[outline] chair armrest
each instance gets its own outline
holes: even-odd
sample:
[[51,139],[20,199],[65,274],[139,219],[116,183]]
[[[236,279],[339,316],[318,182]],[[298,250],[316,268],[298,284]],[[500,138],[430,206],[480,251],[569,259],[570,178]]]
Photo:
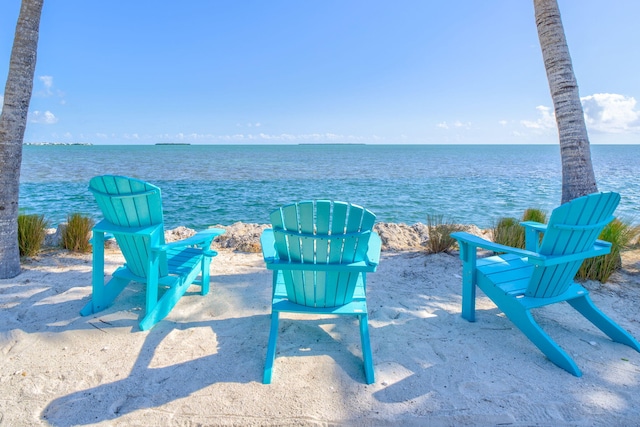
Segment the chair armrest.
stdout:
[[460,257],[464,260],[466,256],[466,247],[471,248],[475,253],[475,249],[480,248],[497,252],[501,252],[508,253],[531,259],[544,261],[547,257],[538,253],[518,248],[515,248],[489,241],[466,232],[456,232],[451,234],[451,237],[455,238],[458,242],[461,250],[460,253]]
[[203,230],[188,238],[173,242],[168,243],[152,248],[155,251],[165,251],[171,248],[177,248],[191,246],[201,246],[207,251],[213,239],[218,236],[225,233],[225,230],[216,228],[211,228],[209,229]]
[[528,262],[535,265],[544,266],[549,266],[574,261],[583,260],[587,258],[603,255],[610,253],[611,243],[597,239],[594,245],[590,250],[582,252],[564,255],[550,256],[543,255],[535,252],[507,246],[488,241],[477,236],[464,232],[457,232],[450,235],[459,241],[460,249],[460,257],[464,263],[473,252],[474,257],[477,248],[481,248],[498,252],[508,253],[527,258]]
[[545,232],[547,228],[547,224],[545,224],[533,221],[524,221],[519,224],[526,228],[530,228],[534,229],[539,232]]
[[261,246],[264,259],[266,263],[270,263],[278,260],[278,255],[275,248],[275,237],[272,229],[265,229],[262,233],[260,239]]
[[271,259],[269,260],[265,260],[267,269],[272,270],[284,270],[307,271],[336,271],[343,272],[350,271],[355,273],[360,272],[374,272],[377,268],[377,264],[370,264],[366,261],[362,261],[351,263],[319,264],[291,262],[287,261],[281,261],[277,259]]
[[367,256],[367,264],[378,266],[380,260],[381,246],[381,239],[376,232],[372,232],[369,238]]
[[139,227],[123,227],[112,224],[105,220],[102,220],[94,226],[92,230],[95,232],[102,232],[110,234],[114,234],[116,233],[120,234],[139,235],[150,235],[158,231],[163,229],[163,224],[158,224],[149,226]]
[[519,224],[524,227],[525,231],[525,248],[530,251],[537,252],[539,251],[540,235],[546,231],[548,225],[533,221],[526,221]]

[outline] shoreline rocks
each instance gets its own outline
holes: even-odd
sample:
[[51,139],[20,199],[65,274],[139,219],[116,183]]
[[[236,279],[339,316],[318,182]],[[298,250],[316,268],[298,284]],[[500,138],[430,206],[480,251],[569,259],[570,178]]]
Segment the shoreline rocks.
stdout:
[[[380,236],[382,243],[382,250],[391,252],[412,251],[421,251],[425,250],[429,238],[428,225],[421,223],[410,225],[402,223],[389,223],[381,222],[375,224],[374,229]],[[264,229],[270,228],[269,224],[261,224],[237,222],[231,225],[217,225],[213,227],[225,229],[225,234],[217,237],[212,244],[213,249],[229,249],[235,251],[249,253],[261,253],[260,237]],[[188,238],[195,234],[196,230],[181,226],[176,228],[165,231],[165,242],[171,242]],[[47,230],[44,246],[55,247],[60,246],[60,228]],[[466,232],[486,238],[491,238],[491,230],[482,230],[474,225],[462,226]],[[114,245],[107,240],[106,244]]]

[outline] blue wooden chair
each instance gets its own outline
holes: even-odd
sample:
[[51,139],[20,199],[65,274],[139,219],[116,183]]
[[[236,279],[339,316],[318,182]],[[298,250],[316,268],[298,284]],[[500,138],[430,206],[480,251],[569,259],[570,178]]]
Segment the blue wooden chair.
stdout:
[[[555,209],[552,213],[547,225],[531,222],[521,223],[525,228],[526,246],[524,250],[497,244],[463,232],[452,233],[452,237],[458,240],[463,267],[462,317],[470,321],[475,321],[476,284],[505,314],[552,362],[576,376],[581,376],[581,371],[570,357],[536,323],[531,314],[532,309],[564,301],[568,303],[614,341],[625,344],[640,352],[640,343],[595,306],[584,287],[574,282],[574,278],[584,259],[609,253],[611,244],[597,239],[604,227],[613,219],[613,214],[620,200],[619,194],[610,192],[593,194],[578,198]],[[500,253],[492,257],[478,259],[476,255],[477,247]]]
[[270,214],[272,228],[264,231],[261,237],[262,251],[267,268],[273,271],[272,309],[270,335],[263,378],[263,383],[267,384],[271,382],[279,324],[279,316],[281,312],[356,316],[359,320],[361,341],[366,379],[369,384],[375,382],[368,328],[368,314],[366,300],[366,273],[375,271],[379,262],[381,243],[379,236],[372,230],[376,215],[362,207],[341,202],[324,201],[307,201],[285,205]]
[[[212,240],[225,231],[220,229],[209,229],[179,242],[165,243],[160,188],[145,182],[127,177],[106,175],[91,178],[89,189],[94,195],[104,217],[93,229],[92,246],[93,250],[92,296],[90,301],[80,312],[84,316],[101,311],[111,304],[129,282],[133,281],[146,284],[146,312],[139,325],[141,330],[147,330],[168,315],[177,302],[192,283],[200,283],[202,296],[209,292],[209,269],[211,258],[218,254],[209,248]],[[114,236],[127,263],[116,270],[108,282],[104,284],[104,245],[105,233]]]

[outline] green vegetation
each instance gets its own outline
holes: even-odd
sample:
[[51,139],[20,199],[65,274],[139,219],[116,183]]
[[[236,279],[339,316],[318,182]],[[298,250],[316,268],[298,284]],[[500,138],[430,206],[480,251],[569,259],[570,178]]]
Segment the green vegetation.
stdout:
[[62,231],[61,236],[61,245],[62,247],[71,251],[85,253],[91,251],[91,245],[89,241],[94,222],[91,218],[84,216],[79,213],[73,213],[68,216],[66,225]]
[[543,224],[547,222],[547,216],[545,212],[539,209],[533,208],[528,208],[524,213],[521,220],[511,217],[501,218],[493,228],[493,240],[497,243],[512,247],[525,249],[525,236],[524,227],[520,226],[520,222],[531,221],[538,222]]
[[530,208],[524,211],[523,217],[522,221],[531,221],[540,223],[545,224],[547,221],[547,214],[543,211],[539,209],[535,208]]
[[615,219],[604,228],[599,237],[599,239],[609,242],[612,244],[610,253],[602,256],[586,259],[581,266],[576,276],[579,280],[597,280],[604,284],[613,273],[621,267],[621,251],[629,247],[632,241],[638,234],[639,228],[632,226],[627,222]]
[[524,228],[520,225],[520,221],[512,217],[506,217],[500,219],[493,228],[493,238],[494,242],[511,247],[520,248],[524,248]]
[[427,215],[427,228],[429,237],[427,243],[427,248],[430,253],[437,253],[446,252],[453,248],[456,243],[456,240],[450,236],[451,233],[462,230],[462,226],[444,220],[443,215]]
[[41,248],[45,238],[48,222],[45,220],[44,215],[30,214],[20,214],[18,217],[18,240],[20,256],[32,257],[38,254]]

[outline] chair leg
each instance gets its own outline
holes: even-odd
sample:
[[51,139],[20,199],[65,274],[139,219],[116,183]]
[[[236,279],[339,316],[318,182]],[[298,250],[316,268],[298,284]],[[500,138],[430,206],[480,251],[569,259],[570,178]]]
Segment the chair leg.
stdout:
[[374,370],[369,337],[368,320],[368,314],[358,316],[359,320],[360,332],[364,366],[366,379],[368,384],[373,384],[375,380]]
[[[150,329],[153,326],[168,315],[175,306],[179,300],[184,294],[191,283],[183,280],[177,282],[164,292],[164,293],[156,303],[148,302],[144,318],[140,321],[139,326],[142,331]],[[158,284],[151,285],[151,283],[147,283],[147,294],[148,298],[153,285],[156,292],[151,294],[157,295]]]
[[93,283],[91,300],[81,309],[80,314],[81,316],[85,316],[96,313],[103,310],[111,304],[129,282],[129,280],[114,277],[105,284],[101,283]]
[[570,305],[608,336],[615,342],[624,344],[640,352],[640,343],[625,330],[598,309],[588,295],[584,295],[580,297],[573,299],[567,301]]
[[572,374],[579,377],[583,374],[575,363],[564,350],[561,349],[540,327],[533,318],[529,310],[519,307],[505,310],[504,307],[500,307],[507,316],[530,340],[534,344],[555,364]]
[[275,355],[276,347],[279,325],[279,311],[274,311],[271,315],[271,323],[269,339],[264,371],[263,378],[263,384],[270,384],[271,382],[273,367],[275,359]]
[[210,285],[210,267],[211,257],[207,256],[203,256],[202,262],[201,283],[201,293],[203,296],[208,294]]

